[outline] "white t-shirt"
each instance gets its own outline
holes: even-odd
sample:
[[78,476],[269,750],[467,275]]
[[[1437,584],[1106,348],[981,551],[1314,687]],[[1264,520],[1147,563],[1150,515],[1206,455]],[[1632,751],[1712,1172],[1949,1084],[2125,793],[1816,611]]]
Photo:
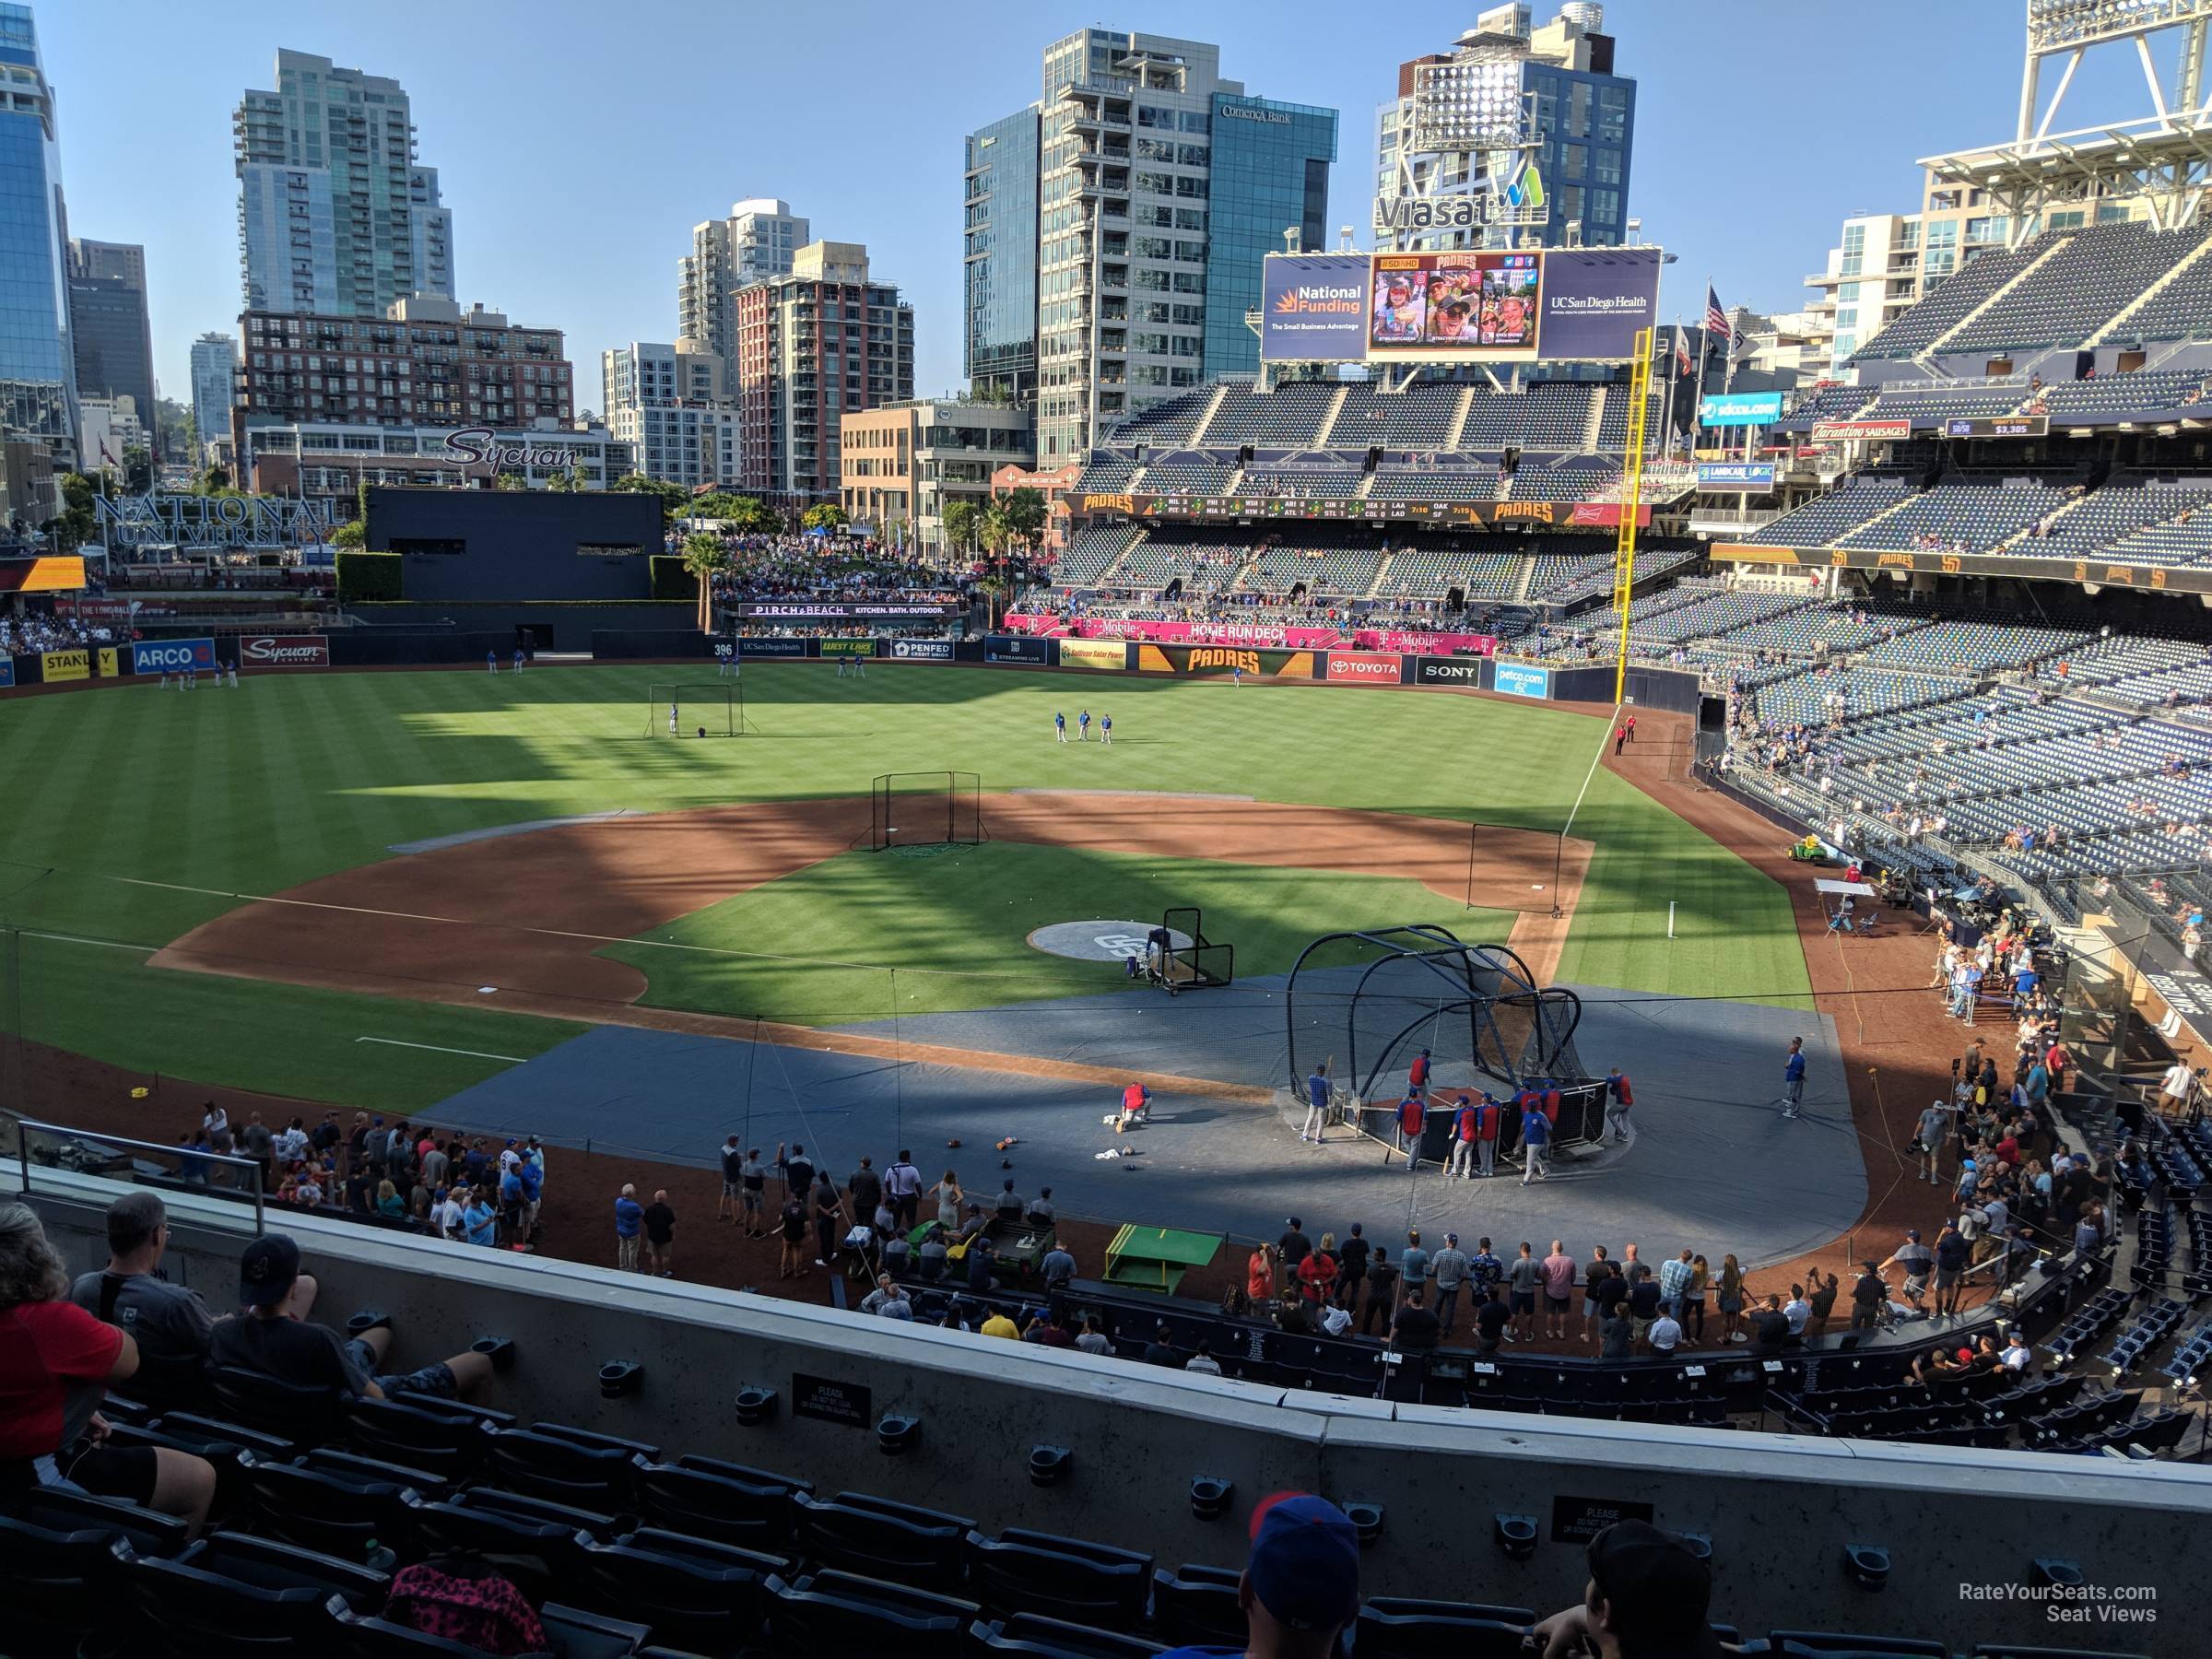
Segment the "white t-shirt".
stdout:
[[441,1236],[449,1239],[456,1239],[461,1236],[464,1212],[462,1206],[450,1197],[438,1208],[437,1220]]
[[1793,1300],[1784,1305],[1783,1311],[1789,1323],[1790,1331],[1794,1335],[1801,1335],[1811,1314],[1810,1303],[1803,1300]]
[[2017,1343],[2005,1349],[2000,1357],[2001,1362],[2006,1369],[2018,1371],[2025,1369],[2032,1358],[2031,1349]]
[[2192,1081],[2191,1068],[2178,1060],[2164,1075],[2161,1087],[2162,1092],[2169,1098],[2177,1100],[2184,1100],[2189,1093]]
[[1673,1317],[1663,1312],[1651,1325],[1648,1335],[1651,1347],[1656,1352],[1670,1352],[1678,1343],[1682,1335],[1681,1326]]

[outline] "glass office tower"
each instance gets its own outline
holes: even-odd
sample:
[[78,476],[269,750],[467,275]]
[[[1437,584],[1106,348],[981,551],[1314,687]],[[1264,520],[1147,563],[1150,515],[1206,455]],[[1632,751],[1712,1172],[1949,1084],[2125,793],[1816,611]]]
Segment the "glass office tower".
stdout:
[[76,393],[67,299],[66,227],[53,93],[42,74],[31,10],[26,6],[0,3],[0,79],[6,96],[0,100],[0,436],[41,440],[74,457],[77,429]]

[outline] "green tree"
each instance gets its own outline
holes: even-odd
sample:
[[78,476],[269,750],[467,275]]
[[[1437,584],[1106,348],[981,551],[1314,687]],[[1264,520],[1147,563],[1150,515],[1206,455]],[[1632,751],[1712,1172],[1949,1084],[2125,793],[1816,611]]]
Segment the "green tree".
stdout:
[[546,488],[551,492],[571,493],[582,491],[584,487],[580,469],[574,466],[554,470],[548,475]]
[[998,503],[1010,538],[1017,541],[1032,553],[1041,545],[1048,519],[1048,505],[1042,491],[1027,486],[1014,488]]
[[65,551],[83,546],[92,538],[97,529],[97,516],[94,504],[97,493],[94,481],[80,472],[68,472],[58,480],[62,512],[50,527],[58,549]]
[[975,537],[982,548],[995,560],[1002,558],[1014,535],[1003,500],[994,499],[980,511]]
[[510,491],[521,491],[528,488],[526,478],[523,474],[512,471],[503,471],[495,476],[493,486],[496,490]]
[[689,509],[690,496],[682,487],[672,482],[649,478],[641,474],[631,473],[617,479],[610,488],[618,492],[652,494],[661,498],[665,525]]
[[841,506],[834,502],[825,502],[807,509],[801,516],[802,528],[836,530],[848,523],[848,516]]
[[370,485],[365,477],[358,480],[355,494],[356,516],[365,525],[369,514]]
[[366,547],[365,519],[355,519],[339,525],[331,535],[330,543],[339,549],[360,550]]
[[233,493],[231,476],[228,469],[219,465],[210,464],[195,479],[194,493],[212,496]]
[[714,573],[727,568],[730,561],[728,551],[719,535],[702,531],[689,534],[682,544],[681,554],[685,570],[695,578],[698,585],[698,622],[702,632],[712,630],[711,579]]
[[942,515],[943,535],[947,548],[958,551],[970,551],[974,547],[982,511],[972,500],[955,498],[946,503]]

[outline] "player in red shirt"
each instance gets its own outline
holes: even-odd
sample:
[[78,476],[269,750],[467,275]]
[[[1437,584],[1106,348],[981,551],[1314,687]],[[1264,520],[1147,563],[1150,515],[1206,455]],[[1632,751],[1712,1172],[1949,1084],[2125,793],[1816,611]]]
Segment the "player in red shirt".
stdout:
[[1409,1092],[1396,1109],[1402,1147],[1407,1159],[1407,1171],[1410,1175],[1417,1171],[1419,1163],[1421,1140],[1425,1131],[1427,1112],[1425,1098],[1417,1092]]

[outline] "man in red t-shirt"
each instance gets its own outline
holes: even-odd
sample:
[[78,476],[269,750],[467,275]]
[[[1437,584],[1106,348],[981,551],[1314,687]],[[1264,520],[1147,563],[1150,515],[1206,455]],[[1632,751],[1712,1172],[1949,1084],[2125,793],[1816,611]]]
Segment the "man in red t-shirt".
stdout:
[[1408,1092],[1412,1094],[1425,1093],[1429,1084],[1430,1073],[1430,1051],[1425,1047],[1418,1053],[1409,1068],[1409,1082]]
[[1485,1090],[1478,1111],[1477,1126],[1479,1175],[1486,1178],[1492,1175],[1503,1112],[1499,1102]]
[[1151,1096],[1148,1088],[1134,1080],[1124,1088],[1121,1111],[1115,1124],[1117,1133],[1124,1133],[1131,1124],[1140,1124],[1146,1121]]

